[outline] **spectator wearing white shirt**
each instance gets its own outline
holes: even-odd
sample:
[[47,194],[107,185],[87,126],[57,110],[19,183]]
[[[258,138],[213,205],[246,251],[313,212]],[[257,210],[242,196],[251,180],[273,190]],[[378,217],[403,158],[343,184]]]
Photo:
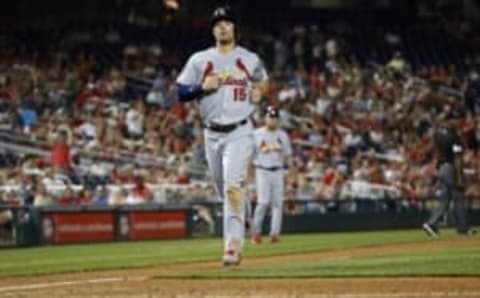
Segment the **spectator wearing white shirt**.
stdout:
[[54,200],[51,195],[47,192],[47,189],[44,183],[37,183],[35,191],[34,202],[34,206],[47,206],[52,205],[54,204]]
[[141,100],[137,100],[133,105],[128,111],[126,115],[126,122],[128,133],[129,138],[137,140],[143,138],[144,128],[144,122],[145,118],[144,114],[145,110],[145,106]]
[[77,134],[79,134],[84,141],[88,143],[89,142],[96,139],[97,135],[97,128],[94,121],[93,117],[91,114],[87,114],[85,121],[79,126],[78,126],[76,130]]

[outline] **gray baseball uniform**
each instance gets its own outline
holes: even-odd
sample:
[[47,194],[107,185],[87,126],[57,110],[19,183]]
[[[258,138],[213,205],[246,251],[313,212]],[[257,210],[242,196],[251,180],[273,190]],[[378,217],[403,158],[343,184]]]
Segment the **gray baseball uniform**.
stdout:
[[284,183],[284,174],[285,156],[292,156],[292,150],[289,138],[286,132],[280,129],[273,131],[268,130],[265,126],[256,130],[254,134],[255,148],[254,161],[254,165],[256,169],[257,205],[255,211],[253,232],[256,234],[261,234],[262,223],[269,203],[272,210],[270,235],[277,237],[280,233],[283,209]]
[[267,74],[258,56],[242,47],[238,46],[230,53],[219,53],[215,47],[193,54],[177,79],[177,83],[188,85],[197,85],[202,83],[207,75],[217,75],[220,79],[220,88],[214,92],[203,96],[200,101],[200,112],[206,128],[204,132],[206,153],[209,168],[217,194],[224,200],[224,240],[225,250],[234,249],[240,252],[243,247],[245,215],[244,211],[245,201],[243,187],[246,176],[247,166],[253,152],[253,126],[249,119],[255,108],[250,97],[253,85],[268,79]]
[[453,200],[454,204],[456,219],[456,224],[457,232],[461,234],[468,232],[467,217],[464,195],[457,183],[458,179],[454,164],[456,159],[462,159],[461,155],[463,151],[463,147],[461,139],[455,131],[444,128],[436,130],[434,137],[435,143],[439,156],[438,182],[437,185],[439,192],[439,203],[437,207],[432,210],[432,214],[427,222],[430,226],[436,229],[438,223],[449,207],[451,201]]

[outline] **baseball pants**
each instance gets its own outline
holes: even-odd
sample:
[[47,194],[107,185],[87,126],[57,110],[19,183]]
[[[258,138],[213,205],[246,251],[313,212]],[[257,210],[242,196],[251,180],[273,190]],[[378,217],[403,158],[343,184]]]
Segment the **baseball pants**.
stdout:
[[439,200],[439,204],[434,208],[430,217],[427,223],[432,226],[436,226],[441,218],[448,209],[450,203],[453,199],[454,205],[456,228],[458,233],[464,233],[468,230],[467,223],[467,218],[464,195],[458,188],[456,185],[456,176],[455,169],[452,163],[443,163],[440,167],[438,174]]
[[282,217],[283,211],[284,181],[284,171],[282,170],[271,171],[263,169],[257,168],[256,173],[257,201],[257,205],[255,209],[253,231],[256,234],[262,234],[262,225],[266,211],[269,205],[271,206],[271,226],[270,235],[279,235],[281,230]]
[[210,172],[217,195],[223,200],[223,228],[224,244],[225,250],[233,249],[239,252],[243,249],[245,230],[245,183],[247,167],[253,152],[253,127],[250,122],[228,133],[220,133],[205,129],[205,142],[206,156]]

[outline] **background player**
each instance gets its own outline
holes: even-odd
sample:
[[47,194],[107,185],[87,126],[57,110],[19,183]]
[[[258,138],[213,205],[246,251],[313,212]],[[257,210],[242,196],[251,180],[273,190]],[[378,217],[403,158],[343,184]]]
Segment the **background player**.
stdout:
[[439,159],[437,165],[438,170],[437,179],[437,185],[439,193],[439,203],[437,207],[433,209],[432,213],[427,222],[423,224],[423,228],[428,235],[434,238],[438,238],[438,223],[447,210],[452,199],[454,203],[456,228],[458,234],[473,234],[477,231],[469,229],[467,223],[467,214],[465,206],[465,199],[463,194],[464,186],[464,179],[462,161],[462,156],[464,148],[462,141],[456,131],[458,120],[453,118],[440,118],[438,122],[440,126],[435,130],[434,141],[434,145]]
[[261,243],[262,225],[265,214],[269,204],[271,207],[271,222],[270,239],[272,243],[277,243],[279,240],[283,210],[284,184],[284,179],[285,165],[292,166],[292,150],[289,138],[286,132],[279,128],[278,117],[278,110],[272,106],[266,108],[265,126],[257,129],[254,134],[255,146],[254,161],[257,195],[257,203],[254,216],[252,243],[257,244]]
[[219,7],[214,12],[211,20],[216,46],[192,55],[177,79],[177,87],[180,100],[187,101],[197,98],[200,100],[200,111],[204,123],[205,149],[210,172],[217,193],[224,201],[224,254],[222,259],[224,265],[237,265],[240,261],[244,238],[245,205],[244,188],[247,166],[253,152],[253,127],[250,118],[255,109],[254,102],[259,100],[267,78],[266,72],[258,56],[242,47],[236,45],[235,34],[236,22],[229,7]]

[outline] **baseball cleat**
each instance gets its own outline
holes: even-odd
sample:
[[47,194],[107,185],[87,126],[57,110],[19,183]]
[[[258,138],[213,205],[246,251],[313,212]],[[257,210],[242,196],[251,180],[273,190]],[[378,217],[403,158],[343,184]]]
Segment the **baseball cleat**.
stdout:
[[241,255],[234,250],[227,250],[224,254],[222,258],[223,265],[226,267],[232,266],[236,266],[240,264],[241,259]]
[[280,242],[280,239],[278,235],[272,235],[270,239],[270,243],[275,244]]
[[437,238],[439,237],[437,229],[430,225],[431,224],[425,223],[422,225],[422,229],[427,233],[427,235],[433,238]]
[[478,233],[479,232],[475,229],[471,228],[469,229],[464,232],[460,232],[458,233],[459,235],[468,236],[476,236]]
[[478,230],[476,229],[469,229],[467,232],[467,234],[472,236],[477,235],[478,235]]
[[260,234],[254,234],[252,238],[251,237],[251,242],[254,246],[255,245],[261,244],[262,240],[262,238]]

